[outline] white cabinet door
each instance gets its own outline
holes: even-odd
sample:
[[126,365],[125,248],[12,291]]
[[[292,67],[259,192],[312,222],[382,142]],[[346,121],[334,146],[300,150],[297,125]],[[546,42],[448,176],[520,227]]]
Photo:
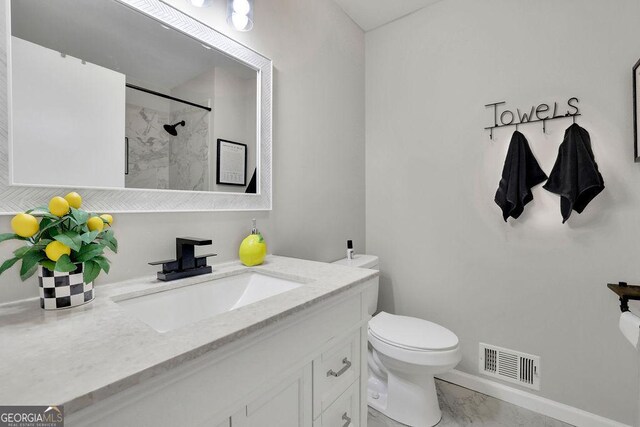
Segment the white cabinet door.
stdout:
[[315,420],[314,427],[349,427],[366,426],[366,422],[360,423],[360,406],[359,391],[360,383],[357,379],[345,392],[322,413],[320,417]]
[[307,365],[301,370],[261,396],[250,403],[244,409],[232,417],[232,426],[237,427],[312,427],[312,378],[311,365]]
[[332,404],[360,375],[360,365],[361,361],[360,352],[361,341],[360,328],[358,330],[346,337],[334,343],[318,357],[313,362],[313,403],[314,419],[316,418]]

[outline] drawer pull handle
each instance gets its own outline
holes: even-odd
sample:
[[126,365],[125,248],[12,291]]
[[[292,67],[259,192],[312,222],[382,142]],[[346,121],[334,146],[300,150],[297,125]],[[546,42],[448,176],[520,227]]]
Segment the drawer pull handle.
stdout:
[[345,373],[352,365],[352,364],[348,359],[346,356],[341,362],[345,365],[337,372],[336,372],[331,369],[327,372],[327,377],[331,376],[338,377]]
[[345,420],[345,425],[344,423],[343,427],[348,427],[351,423],[352,420],[348,415],[346,411],[342,416],[342,420]]

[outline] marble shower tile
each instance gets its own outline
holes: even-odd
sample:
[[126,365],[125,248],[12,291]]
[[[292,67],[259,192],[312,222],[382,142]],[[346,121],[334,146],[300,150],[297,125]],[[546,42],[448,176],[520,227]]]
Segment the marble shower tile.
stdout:
[[130,188],[141,188],[164,189],[168,188],[169,182],[169,134],[163,129],[163,125],[169,122],[169,112],[163,112],[127,103],[126,110],[126,128],[125,133],[129,141],[129,174],[125,176],[125,187]]
[[178,122],[182,120],[186,122],[184,127],[179,127],[177,136],[171,137],[170,142],[169,169],[169,184],[172,189],[203,191],[209,190],[209,160],[210,156],[209,137],[209,117],[211,113],[195,107],[187,107],[171,112],[171,121]]

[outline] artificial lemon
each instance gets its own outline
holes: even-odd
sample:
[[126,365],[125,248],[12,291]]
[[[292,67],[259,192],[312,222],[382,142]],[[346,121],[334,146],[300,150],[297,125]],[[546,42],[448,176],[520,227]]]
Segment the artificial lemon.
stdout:
[[113,218],[112,215],[108,214],[103,214],[99,217],[102,218],[104,222],[110,226],[111,226],[113,222]]
[[57,262],[59,258],[63,255],[70,255],[71,251],[71,248],[58,241],[53,241],[46,246],[45,251],[47,257],[52,261]]
[[70,206],[78,210],[81,206],[82,201],[82,197],[76,192],[69,192],[64,198],[68,203]]
[[244,265],[249,267],[262,264],[267,253],[267,246],[261,234],[251,234],[242,241],[239,250],[239,258]]
[[14,233],[22,237],[27,238],[31,237],[36,234],[39,230],[39,224],[36,218],[32,215],[24,213],[18,213],[11,221],[11,226]]
[[70,209],[70,205],[68,201],[61,197],[57,196],[50,200],[48,207],[50,212],[54,215],[61,217],[69,213]]
[[103,220],[99,217],[94,217],[96,216],[89,218],[87,222],[87,225],[90,231],[102,231],[104,227],[104,224]]

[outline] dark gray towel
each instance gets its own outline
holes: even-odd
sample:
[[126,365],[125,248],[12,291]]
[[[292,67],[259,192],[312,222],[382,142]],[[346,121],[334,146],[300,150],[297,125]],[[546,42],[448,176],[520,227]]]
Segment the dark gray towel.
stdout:
[[519,217],[523,211],[526,204],[534,198],[530,189],[547,179],[547,175],[542,170],[535,158],[524,135],[518,131],[514,131],[508,150],[499,186],[495,196],[495,201],[502,210],[505,223],[510,215],[515,219]]
[[592,199],[596,197],[604,188],[604,182],[594,158],[589,134],[585,129],[574,123],[565,132],[564,140],[559,148],[557,159],[547,182],[543,188],[561,196],[561,212],[564,224],[570,216],[573,209],[580,214]]

